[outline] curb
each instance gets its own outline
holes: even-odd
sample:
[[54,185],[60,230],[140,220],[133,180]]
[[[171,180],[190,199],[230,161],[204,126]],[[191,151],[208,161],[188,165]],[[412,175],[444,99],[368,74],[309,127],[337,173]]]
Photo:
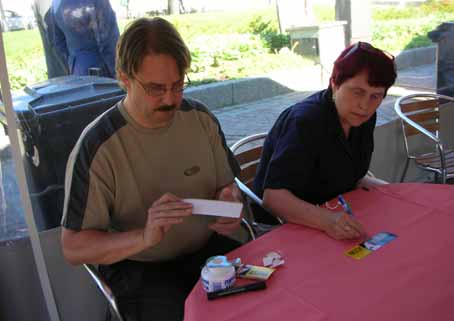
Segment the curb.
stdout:
[[395,59],[397,70],[405,69],[406,68],[435,63],[436,59],[436,55],[437,45],[433,46],[427,47],[405,50],[398,54]]
[[273,80],[265,77],[254,77],[237,80],[231,80],[214,83],[188,88],[185,94],[186,97],[199,100],[207,105],[210,110],[254,101],[279,95],[290,93],[292,90]]

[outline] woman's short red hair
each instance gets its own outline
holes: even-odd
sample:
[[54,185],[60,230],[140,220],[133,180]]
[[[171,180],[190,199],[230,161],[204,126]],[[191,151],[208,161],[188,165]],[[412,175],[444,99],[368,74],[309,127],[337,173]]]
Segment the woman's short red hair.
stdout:
[[343,50],[339,57],[336,59],[330,79],[330,87],[332,83],[338,87],[343,83],[349,79],[364,71],[368,72],[368,82],[370,86],[377,87],[385,87],[385,96],[387,91],[394,83],[397,75],[393,56],[364,42],[359,42],[350,46]]

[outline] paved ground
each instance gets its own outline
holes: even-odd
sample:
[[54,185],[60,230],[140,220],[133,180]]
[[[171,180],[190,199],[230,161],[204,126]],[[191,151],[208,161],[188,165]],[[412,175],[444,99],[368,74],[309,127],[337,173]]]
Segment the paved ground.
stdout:
[[[229,145],[239,139],[251,134],[268,131],[282,110],[299,101],[318,90],[326,87],[327,80],[321,78],[319,69],[313,68],[274,73],[269,77],[296,91],[289,94],[284,95],[240,105],[223,108],[213,111],[220,121]],[[9,140],[0,130],[0,158],[1,162],[0,189],[0,241],[18,237],[26,235],[26,227],[20,203],[18,189],[9,144]],[[409,93],[413,90],[418,91],[433,91],[435,87],[435,65],[428,65],[399,71],[399,76],[396,86],[391,89],[388,96],[384,101],[378,112],[378,124],[383,124],[397,117],[393,109],[393,103],[398,97]]]
[[[280,79],[283,83],[294,88],[299,88],[300,90],[287,94],[244,104],[227,107],[220,109],[214,111],[220,122],[226,136],[227,142],[230,145],[236,141],[246,136],[256,133],[268,131],[279,115],[283,110],[308,96],[316,91],[325,87],[321,82],[316,70],[307,70],[298,74],[294,73],[288,73],[286,79]],[[427,65],[399,71],[396,85],[390,89],[388,95],[378,110],[377,126],[398,118],[394,110],[394,103],[400,96],[408,94],[414,91],[434,91],[436,83],[434,78],[435,70],[435,65]],[[279,76],[273,78],[279,81]],[[301,89],[305,87],[310,89],[307,90]],[[303,78],[302,82],[299,78]]]

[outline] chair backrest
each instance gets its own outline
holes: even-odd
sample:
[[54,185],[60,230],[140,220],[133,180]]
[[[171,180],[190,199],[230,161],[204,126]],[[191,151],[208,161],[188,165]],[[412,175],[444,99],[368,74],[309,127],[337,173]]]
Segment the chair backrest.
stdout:
[[[439,123],[439,115],[440,117],[439,108],[439,99],[430,97],[431,98],[423,99],[412,101],[406,101],[400,103],[400,108],[402,113],[422,127],[436,135],[440,128]],[[408,137],[422,133],[416,128],[405,122],[403,123],[405,136]]]
[[240,140],[231,146],[231,149],[241,167],[241,171],[239,175],[239,179],[249,188],[252,188],[253,183],[262,152],[263,148],[263,144],[266,137],[268,133],[260,133],[258,134],[250,135]]
[[443,102],[450,101],[454,101],[454,98],[442,95],[425,93],[421,93],[404,96],[398,99],[395,104],[395,110],[401,120],[407,154],[410,156],[408,145],[408,138],[417,135],[424,135],[432,140],[435,144],[439,144],[440,116],[440,106]]

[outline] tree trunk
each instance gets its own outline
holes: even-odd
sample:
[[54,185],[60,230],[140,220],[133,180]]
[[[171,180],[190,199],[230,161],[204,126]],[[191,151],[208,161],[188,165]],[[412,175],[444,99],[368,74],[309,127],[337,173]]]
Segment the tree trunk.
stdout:
[[282,34],[283,34],[283,28],[280,15],[279,10],[279,0],[276,0],[276,5],[275,3],[277,17],[278,21],[279,29],[279,33]]
[[168,13],[171,14],[178,14],[180,13],[179,8],[179,0],[168,0]]

